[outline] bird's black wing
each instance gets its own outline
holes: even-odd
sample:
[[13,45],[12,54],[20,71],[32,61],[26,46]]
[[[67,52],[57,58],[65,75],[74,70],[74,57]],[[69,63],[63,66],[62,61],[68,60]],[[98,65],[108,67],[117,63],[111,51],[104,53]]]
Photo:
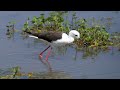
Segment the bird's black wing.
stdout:
[[44,32],[38,35],[38,38],[43,39],[49,42],[55,41],[62,38],[62,33],[60,32],[48,31],[49,32]]
[[37,37],[40,39],[46,40],[46,41],[50,42],[55,41],[62,38],[62,33],[61,32],[51,31],[47,31],[39,33],[32,32],[28,31],[24,31],[27,33]]

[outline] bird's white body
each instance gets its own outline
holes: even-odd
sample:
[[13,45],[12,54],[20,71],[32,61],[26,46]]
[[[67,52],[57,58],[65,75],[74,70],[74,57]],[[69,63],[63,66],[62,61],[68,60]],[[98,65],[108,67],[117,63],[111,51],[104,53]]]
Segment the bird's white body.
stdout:
[[69,37],[66,33],[63,33],[62,36],[62,38],[52,42],[56,44],[65,43],[63,44],[71,43],[75,40],[74,39],[73,37]]

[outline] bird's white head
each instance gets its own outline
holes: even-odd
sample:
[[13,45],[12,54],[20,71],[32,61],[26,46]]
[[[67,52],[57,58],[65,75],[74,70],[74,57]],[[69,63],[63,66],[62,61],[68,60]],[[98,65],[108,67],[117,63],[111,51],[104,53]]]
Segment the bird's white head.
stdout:
[[76,39],[80,38],[80,33],[79,32],[75,30],[71,30],[69,33],[69,36],[74,38],[78,38]]

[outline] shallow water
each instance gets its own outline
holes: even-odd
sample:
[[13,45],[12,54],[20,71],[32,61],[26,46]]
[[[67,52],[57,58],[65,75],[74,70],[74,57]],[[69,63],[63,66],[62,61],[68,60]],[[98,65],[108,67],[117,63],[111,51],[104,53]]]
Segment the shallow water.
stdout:
[[[16,66],[20,66],[21,67],[21,71],[26,72],[47,72],[50,70],[49,67],[44,64],[39,60],[38,56],[40,52],[41,51],[48,46],[41,41],[38,41],[38,43],[36,43],[36,40],[32,38],[30,38],[23,40],[19,32],[16,33],[15,34],[14,38],[8,39],[6,35],[6,30],[7,30],[6,26],[8,22],[14,18],[16,21],[17,22],[15,28],[19,30],[20,31],[22,28],[24,23],[28,16],[31,18],[34,16],[38,16],[38,15],[43,12],[37,11],[0,11],[0,58],[0,68],[8,68]],[[96,55],[98,56],[87,57],[89,58],[83,58],[83,56],[84,52],[76,52],[75,48],[68,46],[67,48],[59,49],[61,50],[56,50],[56,54],[55,51],[49,58],[49,62],[50,66],[54,72],[64,72],[69,75],[73,77],[71,78],[86,79],[92,79],[96,78],[101,79],[101,78],[105,79],[109,78],[113,79],[120,78],[120,50],[119,52],[117,48],[112,48],[107,52],[101,52]],[[107,11],[79,11],[81,12],[77,12],[77,16],[85,18],[95,17],[96,18],[108,17],[112,17],[112,21],[113,23],[109,31],[108,30],[109,33],[116,32],[116,31],[119,32],[120,26],[120,14],[119,12]],[[49,12],[45,12],[46,14]]]

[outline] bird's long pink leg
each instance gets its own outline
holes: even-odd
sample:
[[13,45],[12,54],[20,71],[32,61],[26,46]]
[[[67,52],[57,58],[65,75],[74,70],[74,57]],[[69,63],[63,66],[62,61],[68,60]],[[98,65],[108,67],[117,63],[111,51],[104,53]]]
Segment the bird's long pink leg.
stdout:
[[39,54],[40,59],[42,59],[42,55],[49,47],[50,49],[50,44],[48,47]]
[[51,47],[46,56],[46,61],[48,61],[48,58],[51,52],[52,48]]

